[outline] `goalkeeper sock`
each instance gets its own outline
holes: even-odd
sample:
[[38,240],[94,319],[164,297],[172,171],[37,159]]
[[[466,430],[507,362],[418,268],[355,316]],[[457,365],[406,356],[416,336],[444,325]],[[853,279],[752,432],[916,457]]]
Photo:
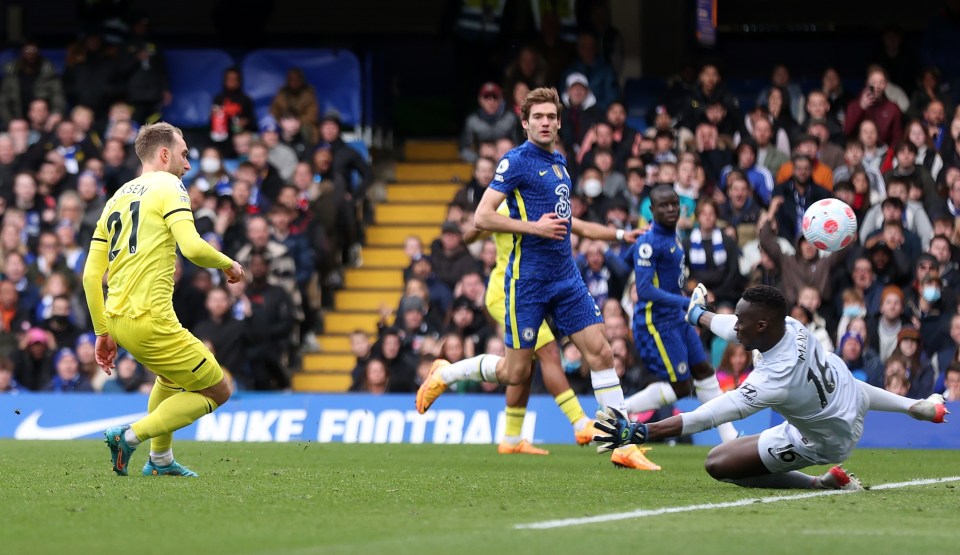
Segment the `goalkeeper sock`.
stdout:
[[480,381],[492,383],[499,383],[496,374],[496,368],[497,364],[502,357],[497,355],[484,354],[452,363],[440,369],[440,375],[444,382],[448,384],[465,380]]
[[[698,400],[703,404],[723,394],[715,374],[712,374],[708,377],[700,380],[694,379],[693,383]],[[732,423],[727,422],[719,425],[717,428],[722,442],[727,442],[738,437],[738,432]]]
[[586,420],[585,414],[573,390],[568,389],[555,397],[555,402],[568,419],[571,424],[576,424],[582,420]]
[[156,452],[151,449],[150,456],[150,460],[158,466],[168,466],[174,462],[173,449],[167,449],[166,451],[160,452]]
[[917,400],[904,397],[868,384],[864,382],[858,381],[857,384],[866,395],[869,402],[869,410],[888,412],[910,413],[910,407],[917,403]]
[[526,407],[506,407],[506,416],[505,429],[503,441],[511,445],[516,445],[521,439],[522,427],[526,412]]
[[635,413],[658,409],[659,408],[676,402],[677,398],[676,394],[670,383],[661,381],[652,383],[643,390],[626,399],[625,404],[625,408],[628,413]]
[[136,423],[132,424],[131,428],[139,438],[145,439],[171,433],[192,423],[202,416],[213,412],[218,406],[213,400],[199,393],[185,391],[176,394],[162,402],[157,409]]
[[[172,384],[166,384],[158,377],[155,381],[148,400],[148,413],[152,413],[159,407],[162,402],[184,390]],[[163,453],[172,449],[173,434],[164,434],[151,438],[151,452]]]
[[612,407],[622,411],[624,404],[624,398],[620,383],[619,378],[614,368],[610,368],[605,370],[591,372],[591,379],[592,385],[596,399],[600,407]]

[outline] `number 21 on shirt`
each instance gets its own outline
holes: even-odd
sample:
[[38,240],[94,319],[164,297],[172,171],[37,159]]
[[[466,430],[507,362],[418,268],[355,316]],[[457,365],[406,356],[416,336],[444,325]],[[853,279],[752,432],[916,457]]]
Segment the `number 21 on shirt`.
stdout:
[[[107,230],[110,235],[110,245],[108,258],[111,262],[117,257],[121,249],[116,248],[121,236],[124,225],[121,212],[115,211],[108,216],[106,224]],[[139,217],[140,201],[132,201],[129,206],[130,224],[130,233],[127,244],[129,254],[136,254],[137,250],[139,222]]]

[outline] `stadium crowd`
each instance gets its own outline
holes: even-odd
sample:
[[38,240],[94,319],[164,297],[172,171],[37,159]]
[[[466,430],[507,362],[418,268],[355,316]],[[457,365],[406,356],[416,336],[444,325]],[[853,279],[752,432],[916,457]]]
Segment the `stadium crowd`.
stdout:
[[[115,378],[100,372],[94,360],[94,338],[80,279],[89,242],[107,199],[126,182],[140,175],[140,163],[132,147],[140,125],[157,121],[171,99],[163,52],[150,36],[148,19],[138,18],[128,26],[99,27],[84,33],[67,48],[66,67],[60,75],[33,40],[22,45],[16,58],[4,66],[0,88],[0,212],[2,218],[0,256],[0,391],[150,391],[154,376],[123,351],[118,356]],[[319,114],[317,94],[299,69],[290,69],[265,118],[257,118],[252,101],[243,91],[241,70],[232,67],[223,73],[223,91],[212,100],[209,130],[185,130],[193,167],[184,178],[199,234],[208,242],[249,269],[250,281],[229,286],[222,274],[178,260],[173,304],[183,325],[209,344],[239,389],[287,390],[301,351],[316,350],[315,334],[322,330],[321,309],[342,282],[341,268],[354,262],[363,235],[365,191],[373,176],[366,158],[343,141],[338,113]]]
[[[783,288],[796,316],[861,379],[917,399],[945,389],[949,400],[960,399],[960,228],[960,113],[947,85],[960,77],[938,49],[925,58],[911,58],[897,36],[887,37],[863,75],[861,90],[848,91],[836,68],[825,67],[815,86],[800,87],[784,64],[772,68],[769,84],[750,107],[728,88],[721,60],[704,60],[696,71],[671,80],[642,123],[631,120],[621,84],[624,42],[601,1],[570,42],[557,18],[544,14],[539,33],[488,74],[462,127],[460,157],[473,164],[473,178],[458,192],[432,245],[408,237],[404,296],[397,307],[383,306],[377,339],[356,331],[350,341],[357,360],[351,391],[413,392],[437,356],[454,361],[482,352],[503,354],[503,341],[484,310],[485,285],[498,253],[491,240],[465,245],[463,234],[500,158],[524,137],[518,118],[519,101],[530,88],[556,85],[564,100],[560,145],[578,189],[571,199],[576,217],[624,229],[643,227],[651,221],[648,190],[657,183],[672,183],[681,198],[681,232],[691,284],[705,283],[718,312],[731,312],[744,287],[762,283]],[[140,171],[131,147],[139,124],[155,121],[169,97],[162,51],[139,20],[125,34],[89,32],[70,47],[62,76],[31,42],[4,69],[0,89],[0,312],[0,391],[147,391],[151,382],[146,371],[121,352],[116,379],[105,380],[93,361],[92,336],[79,281],[86,247],[106,198]],[[181,323],[209,343],[240,389],[286,389],[299,350],[311,348],[313,334],[321,329],[320,315],[362,242],[370,167],[343,139],[337,114],[320,114],[315,92],[299,70],[291,70],[265,118],[258,121],[237,69],[229,69],[210,111],[210,128],[189,144],[197,149],[195,168],[185,178],[201,236],[251,269],[252,282],[227,287],[218,274],[182,264],[173,298]],[[635,295],[632,267],[617,256],[624,245],[572,239],[585,282],[601,308],[625,394],[637,392],[650,380],[638,360],[630,331]],[[825,256],[804,240],[798,225],[806,205],[832,196],[854,207],[860,226],[858,242],[839,253]],[[752,354],[707,333],[702,336],[724,389],[736,387],[751,370]],[[590,395],[589,372],[569,343],[562,350],[564,367],[576,392]],[[461,384],[458,391],[497,391],[489,384]]]
[[[473,164],[473,177],[454,198],[438,239],[426,246],[414,237],[407,240],[406,293],[392,319],[393,307],[385,307],[376,344],[357,332],[352,343],[357,360],[352,391],[414,391],[436,357],[456,361],[484,352],[503,354],[501,335],[484,313],[483,285],[497,258],[493,240],[467,245],[461,239],[501,157],[525,137],[519,121],[519,104],[529,89],[556,85],[564,101],[560,147],[577,188],[572,200],[574,216],[623,229],[645,227],[652,221],[648,192],[656,183],[672,184],[682,200],[680,230],[688,271],[688,290],[701,281],[710,289],[718,313],[731,313],[744,288],[763,283],[781,288],[792,306],[791,315],[806,324],[825,348],[838,353],[858,379],[918,399],[943,391],[950,400],[960,399],[960,248],[960,113],[947,85],[960,75],[945,75],[931,62],[942,58],[935,49],[926,59],[911,56],[896,31],[885,31],[875,60],[865,67],[859,90],[848,91],[836,68],[825,66],[818,82],[805,89],[791,79],[789,66],[773,66],[769,83],[748,107],[727,87],[721,60],[705,60],[686,78],[671,79],[655,105],[645,106],[649,121],[627,122],[631,108],[619,87],[616,68],[622,63],[622,41],[601,1],[572,44],[558,41],[546,15],[540,34],[500,64],[501,75],[491,73],[477,91],[477,108],[464,121],[460,143],[461,159]],[[639,391],[653,378],[641,367],[630,329],[636,296],[632,265],[618,257],[623,245],[574,238],[574,253],[587,286],[602,309],[625,395]],[[859,226],[858,241],[837,254],[822,253],[805,240],[799,228],[805,208],[821,198],[839,198],[854,208]],[[752,369],[752,355],[704,331],[702,337],[724,390],[737,387]],[[589,373],[572,343],[563,347],[563,365],[577,394],[591,395]],[[489,384],[459,384],[459,391],[497,391]]]

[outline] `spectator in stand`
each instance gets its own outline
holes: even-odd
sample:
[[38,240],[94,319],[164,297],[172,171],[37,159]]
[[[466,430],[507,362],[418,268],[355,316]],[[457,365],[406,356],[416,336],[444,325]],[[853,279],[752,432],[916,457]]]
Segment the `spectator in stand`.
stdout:
[[230,370],[234,378],[243,389],[254,389],[253,378],[247,365],[244,349],[245,345],[245,325],[231,314],[231,301],[229,292],[221,287],[214,287],[206,295],[205,304],[209,317],[199,322],[193,329],[198,338],[211,342],[221,364]]
[[280,142],[288,146],[294,150],[301,162],[309,161],[313,151],[314,145],[304,134],[302,126],[299,119],[293,113],[288,112],[281,115],[278,121],[280,130]]
[[478,157],[474,163],[472,179],[463,186],[455,195],[453,202],[464,206],[469,207],[470,211],[475,211],[484,192],[494,177],[494,168],[496,163],[492,158],[484,157]]
[[921,348],[921,334],[915,327],[905,326],[898,332],[896,346],[890,357],[901,359],[905,364],[906,376],[910,383],[909,396],[918,399],[925,398],[933,392],[935,373],[931,364]]
[[[795,155],[802,155],[808,158],[812,162],[811,173],[811,178],[814,183],[827,191],[832,191],[833,185],[833,174],[832,169],[817,158],[820,146],[820,141],[818,137],[804,134],[798,137],[796,141]],[[793,160],[782,165],[776,176],[776,180],[778,184],[786,183],[794,173]]]
[[888,84],[887,73],[881,68],[875,67],[868,73],[866,85],[859,97],[848,104],[844,124],[844,132],[850,136],[865,119],[871,119],[877,126],[879,142],[887,145],[898,144],[902,138],[901,109],[885,95]]
[[116,367],[114,371],[115,376],[103,382],[102,393],[141,393],[145,391],[149,394],[155,379],[152,373],[148,374],[144,369],[128,351],[120,348],[115,361]]
[[259,193],[257,202],[263,211],[268,210],[276,200],[277,195],[284,182],[278,171],[269,161],[269,151],[263,143],[257,142],[251,145],[248,162],[252,165],[256,175],[255,184]]
[[142,123],[153,123],[160,119],[160,109],[170,104],[172,97],[169,87],[165,59],[161,51],[149,35],[149,19],[144,16],[135,21],[131,27],[131,36],[119,58],[119,78],[124,85],[123,89],[125,100],[134,107],[133,120]]
[[13,372],[13,367],[11,361],[5,356],[0,358],[0,394],[17,394],[25,391],[15,379]]
[[581,276],[596,304],[600,306],[608,299],[618,299],[622,297],[626,282],[626,276],[610,265],[604,255],[604,245],[602,241],[581,240],[581,249],[585,251],[586,257],[586,262],[581,268]]
[[907,183],[902,179],[891,176],[887,183],[887,197],[878,205],[871,207],[863,218],[859,233],[861,243],[865,243],[871,235],[882,228],[884,223],[890,221],[903,222],[905,230],[915,234],[919,242],[916,246],[923,250],[931,241],[933,232],[931,223],[922,205],[916,201],[909,200]]
[[49,383],[53,375],[53,358],[51,352],[56,347],[51,336],[40,328],[35,327],[28,330],[24,333],[19,341],[19,349],[11,357],[14,369],[14,378],[21,386],[31,391],[40,391]]
[[745,176],[738,171],[731,171],[727,177],[726,194],[724,202],[718,206],[718,218],[734,229],[738,244],[741,248],[748,242],[757,238],[758,231],[756,225],[763,209]]
[[897,146],[895,151],[896,161],[895,167],[883,175],[885,181],[889,183],[893,180],[899,178],[910,184],[916,184],[922,189],[923,193],[922,205],[928,213],[933,212],[941,206],[942,202],[937,186],[927,169],[917,163],[918,150],[915,144],[906,139]]
[[735,121],[740,121],[740,113],[737,101],[733,95],[727,91],[726,87],[722,82],[719,68],[714,63],[708,62],[702,65],[699,72],[698,81],[684,103],[684,109],[681,116],[681,125],[692,131],[696,129],[697,125],[704,119],[706,108],[715,101],[721,101],[726,109],[727,117]]
[[868,315],[867,328],[877,331],[869,339],[869,344],[878,354],[881,361],[885,361],[893,354],[898,342],[898,335],[903,327],[907,325],[907,318],[904,314],[903,306],[904,296],[902,291],[899,287],[892,285],[883,288],[881,295],[880,309],[878,314],[872,314]]
[[952,245],[949,239],[943,235],[935,235],[930,242],[929,251],[936,259],[939,265],[939,275],[944,284],[954,292],[960,291],[960,269],[958,269],[958,263],[952,258],[951,253]]
[[104,169],[104,185],[106,195],[111,196],[124,184],[132,180],[138,175],[126,162],[126,146],[123,141],[116,139],[108,139],[105,144],[103,153]]
[[272,273],[271,262],[263,251],[257,250],[249,254],[247,267],[251,276],[251,281],[246,287],[242,300],[245,329],[244,341],[246,349],[246,354],[253,378],[254,386],[257,390],[285,390],[290,388],[290,378],[286,369],[290,334],[295,322],[293,302],[285,289],[269,283],[268,280]]
[[706,177],[706,182],[700,185],[708,190],[712,190],[720,180],[722,169],[733,162],[733,153],[727,142],[721,140],[716,126],[708,121],[704,121],[697,125],[695,133],[695,149]]
[[53,358],[54,374],[50,382],[45,386],[44,391],[61,393],[76,392],[94,392],[93,388],[90,382],[79,370],[79,363],[75,354],[72,349],[65,347],[58,350]]
[[40,292],[38,286],[29,280],[27,276],[28,267],[25,260],[24,256],[17,252],[9,252],[5,255],[4,266],[3,279],[12,282],[16,288],[19,298],[19,305],[24,314],[28,317],[32,319],[34,309],[40,301]]
[[947,112],[943,102],[937,100],[929,102],[922,114],[922,122],[930,140],[930,143],[934,149],[939,150],[944,147],[946,143],[945,139],[949,131],[946,126],[946,116]]
[[792,167],[792,177],[776,186],[769,210],[770,216],[775,216],[779,235],[792,242],[797,240],[801,233],[801,227],[802,217],[808,206],[822,199],[831,198],[830,193],[812,180],[813,160],[806,154],[797,154],[793,156]]
[[888,145],[879,142],[878,128],[872,120],[864,119],[860,125],[858,134],[858,138],[864,147],[863,162],[864,166],[875,171],[879,172],[883,160],[886,155],[889,148]]
[[[960,363],[951,363],[944,372],[944,386],[943,397],[949,402],[960,401]],[[3,367],[0,367],[1,372]]]
[[385,361],[379,358],[370,358],[362,367],[363,372],[361,381],[356,391],[377,395],[381,395],[391,391],[391,378]]
[[792,305],[798,302],[801,288],[806,284],[822,292],[822,297],[830,297],[830,284],[831,272],[845,260],[845,253],[841,251],[832,253],[821,259],[820,252],[800,233],[789,232],[786,236],[781,230],[780,235],[797,246],[795,254],[789,255],[783,252],[777,239],[777,229],[787,225],[792,225],[798,216],[793,213],[797,208],[795,202],[791,208],[784,208],[788,201],[782,196],[776,196],[773,201],[769,210],[762,215],[758,224],[761,247],[780,268],[783,276],[783,291],[788,303]]
[[436,308],[439,314],[445,315],[449,309],[453,301],[452,290],[446,283],[438,278],[434,271],[434,264],[433,260],[430,256],[424,255],[412,261],[409,270],[409,274],[410,278],[416,278],[422,281],[427,287],[429,294],[430,306]]
[[869,184],[868,192],[857,190],[860,206],[853,207],[857,210],[877,204],[887,195],[885,181],[879,172],[863,163],[864,155],[864,144],[858,139],[852,139],[847,142],[844,152],[843,163],[835,168],[833,172],[833,180],[835,184],[844,181],[853,181],[853,176],[856,171],[862,170]]
[[716,370],[716,375],[721,387],[722,391],[730,391],[739,387],[745,380],[753,370],[753,362],[751,354],[740,344],[730,342],[724,350],[721,360]]
[[925,110],[934,102],[940,103],[941,114],[952,104],[948,91],[942,82],[940,71],[935,67],[926,67],[922,72],[918,80],[918,86],[914,91],[910,101],[910,107],[907,111],[906,115],[911,118],[921,118]]
[[802,121],[804,117],[804,95],[799,85],[790,81],[790,76],[788,67],[783,63],[774,65],[771,76],[771,85],[762,90],[758,95],[756,102],[758,104],[764,104],[768,99],[770,90],[775,87],[780,89],[785,94],[783,100],[784,105],[789,111],[795,121]]
[[[942,157],[938,153],[933,139],[927,131],[924,122],[915,119],[908,122],[905,127],[905,140],[915,145],[917,149],[915,164],[925,169],[929,174],[932,180],[936,182],[944,166]],[[894,156],[889,150],[881,167],[882,171],[889,171],[899,165],[898,157]]]
[[363,383],[366,365],[372,358],[373,354],[372,345],[369,337],[365,331],[358,329],[350,333],[349,337],[351,354],[356,358],[356,363],[351,373],[351,384],[348,391],[353,392],[357,392],[362,390]]
[[[357,150],[347,144],[342,137],[342,123],[338,113],[332,111],[325,114],[320,123],[320,141],[329,144],[333,158],[333,171],[342,177],[346,183],[350,186],[348,190],[354,199],[354,204],[359,208],[363,207],[362,202],[373,179],[373,175],[370,165]],[[359,177],[359,181],[355,182],[353,176],[355,172]]]
[[238,67],[232,66],[223,71],[223,88],[214,98],[211,106],[210,117],[210,139],[223,156],[230,157],[234,155],[232,137],[243,131],[252,132],[256,130],[254,105],[252,99],[243,92],[243,77],[241,71]]
[[277,241],[271,236],[270,229],[267,219],[259,214],[249,218],[247,224],[247,243],[236,253],[236,260],[241,261],[242,265],[247,266],[253,254],[258,253],[266,259],[269,272],[268,277],[271,284],[279,286],[287,293],[291,300],[293,308],[292,314],[296,321],[303,321],[301,299],[297,285],[297,263],[287,246]]
[[528,45],[521,48],[516,57],[507,67],[504,72],[503,91],[513,92],[516,84],[523,83],[529,88],[548,86],[547,75],[548,68],[546,61],[534,47]]
[[479,156],[478,151],[480,143],[487,141],[496,141],[501,138],[509,138],[515,143],[519,141],[518,125],[516,116],[506,106],[500,86],[492,82],[487,82],[480,87],[478,94],[478,109],[467,117],[464,123],[460,143],[460,156],[464,161],[473,162]]
[[736,241],[723,232],[718,225],[718,206],[711,198],[702,198],[696,208],[696,224],[688,237],[682,241],[690,278],[704,284],[715,297],[717,302],[737,302],[743,289],[743,280],[738,267],[739,251]]
[[847,332],[841,336],[836,354],[842,359],[856,379],[870,384],[883,383],[884,369],[879,359],[872,353],[864,350],[864,340],[857,332]]
[[120,69],[115,46],[104,46],[102,35],[96,33],[89,33],[84,37],[76,54],[68,59],[63,78],[64,88],[69,105],[82,105],[90,107],[97,116],[97,121],[100,125],[105,121],[108,105],[123,85],[119,80]]
[[299,160],[295,151],[289,146],[280,142],[279,126],[276,120],[271,116],[267,116],[261,120],[259,128],[260,136],[264,146],[268,149],[268,162],[276,168],[281,178],[285,182],[290,182],[297,164]]
[[19,296],[13,283],[4,279],[0,284],[0,333],[0,358],[9,357],[17,348],[17,335],[26,329],[30,327],[29,313],[19,306]]
[[395,320],[393,326],[399,330],[403,351],[411,353],[415,358],[420,356],[425,341],[429,339],[436,340],[440,338],[440,328],[434,325],[431,319],[427,318],[429,307],[420,296],[404,296],[397,307]]
[[775,144],[771,142],[773,136],[773,127],[769,120],[765,117],[750,118],[753,123],[752,135],[757,145],[757,164],[767,169],[772,175],[776,175],[779,171],[783,164],[789,161],[788,154],[779,149]]
[[785,133],[789,140],[791,145],[795,145],[795,139],[799,133],[799,125],[786,104],[789,100],[789,95],[786,90],[780,87],[774,86],[770,88],[765,103],[759,104],[767,109],[775,135],[779,136],[781,130]]
[[[736,167],[731,164],[726,166],[722,169],[718,186],[722,192],[726,190],[727,180],[731,171],[738,170],[748,181],[752,189],[764,207],[768,206],[772,195],[775,184],[772,174],[765,167],[757,165],[757,148],[752,140],[744,139],[735,149]],[[714,289],[708,286],[711,291]]]
[[587,133],[597,121],[601,120],[603,116],[596,97],[592,91],[590,82],[584,74],[575,72],[568,75],[565,82],[566,88],[561,96],[564,106],[560,115],[561,123],[559,134],[562,143],[572,149],[569,159],[577,159],[579,155],[579,150]]
[[843,163],[844,153],[844,149],[831,140],[828,127],[825,120],[810,120],[806,127],[807,134],[812,136],[818,139],[819,148],[816,155],[818,160],[828,167],[832,171]]
[[442,224],[440,238],[431,247],[431,255],[437,277],[452,291],[461,278],[467,273],[477,269],[477,262],[470,254],[463,242],[461,229],[455,222],[447,221]]
[[194,177],[193,182],[198,188],[202,192],[212,191],[219,196],[228,195],[232,194],[232,187],[230,175],[224,167],[221,153],[216,147],[208,146],[201,151],[201,156],[199,166],[200,172]]
[[[621,148],[621,144],[616,141],[613,125],[606,121],[598,121],[587,133],[580,147],[578,155],[580,159],[577,163],[582,167],[596,165],[595,154],[600,149],[607,149],[613,153],[613,164],[616,171],[624,173],[626,161],[629,156],[629,145],[625,148]],[[613,104],[609,112],[614,109],[620,104]]]
[[400,330],[395,327],[388,327],[381,330],[379,339],[373,348],[373,358],[379,358],[386,362],[388,374],[391,378],[390,385],[390,393],[408,393],[415,390],[416,372],[416,356],[402,347]]
[[577,59],[565,69],[567,87],[569,88],[569,76],[575,74],[584,76],[596,98],[596,104],[600,110],[606,110],[607,106],[620,96],[619,91],[617,76],[612,66],[603,59],[598,51],[596,38],[591,32],[581,32],[577,38]]
[[[807,96],[804,118],[800,118],[808,128],[811,122],[821,122],[825,125],[830,142],[841,146],[845,144],[846,140],[843,129],[843,125],[840,123],[832,109],[831,103],[826,93],[821,90],[813,90]],[[825,142],[828,139],[822,139],[821,142]]]
[[41,54],[37,43],[31,40],[26,42],[22,47],[18,58],[6,64],[0,90],[0,121],[5,122],[24,117],[31,102],[37,98],[45,99],[53,113],[64,115],[66,107],[66,101],[61,80],[53,64]]
[[270,112],[278,122],[284,114],[289,113],[293,115],[300,121],[302,131],[307,140],[312,143],[316,143],[316,125],[319,114],[319,107],[316,92],[313,86],[307,83],[303,71],[299,68],[290,68],[287,72],[285,83],[278,91],[271,104]]

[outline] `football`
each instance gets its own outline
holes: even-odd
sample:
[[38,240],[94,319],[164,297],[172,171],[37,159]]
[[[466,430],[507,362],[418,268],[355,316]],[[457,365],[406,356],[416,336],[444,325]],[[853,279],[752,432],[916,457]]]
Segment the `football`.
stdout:
[[837,199],[823,199],[809,206],[804,214],[802,222],[802,231],[806,239],[819,250],[830,252],[835,252],[844,248],[855,240],[857,229],[857,222],[855,214],[852,208],[842,201]]

